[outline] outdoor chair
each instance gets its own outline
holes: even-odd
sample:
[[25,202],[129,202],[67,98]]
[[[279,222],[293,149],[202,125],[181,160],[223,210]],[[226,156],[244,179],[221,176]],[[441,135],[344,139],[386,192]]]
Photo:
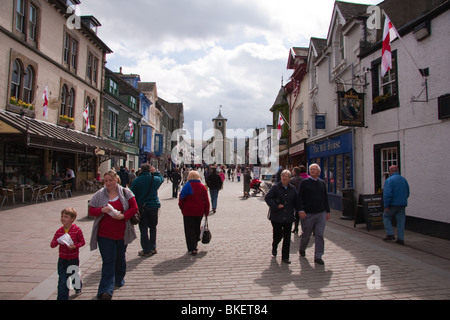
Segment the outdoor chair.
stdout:
[[2,203],[1,205],[2,207],[6,199],[7,202],[8,200],[8,198],[11,197],[13,201],[14,206],[15,204],[15,196],[14,191],[13,189],[5,188],[1,188],[1,191]]
[[42,192],[44,197],[47,202],[48,200],[48,196],[51,195],[53,201],[54,200],[55,200],[53,192],[53,187],[50,185],[46,187]]
[[56,185],[52,188],[54,189],[52,191],[54,199],[57,199],[59,197],[61,200],[61,185]]
[[33,188],[32,198],[32,202],[34,199],[36,204],[37,203],[39,199],[43,200],[47,199],[44,196],[43,191],[48,187],[44,185],[45,186],[40,185],[42,186],[37,186]]

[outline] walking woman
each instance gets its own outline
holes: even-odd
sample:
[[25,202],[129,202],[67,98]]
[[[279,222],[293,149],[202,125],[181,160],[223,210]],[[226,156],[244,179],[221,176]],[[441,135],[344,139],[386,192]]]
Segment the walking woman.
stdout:
[[128,189],[121,186],[119,177],[114,170],[108,170],[104,175],[103,179],[105,187],[96,192],[89,203],[89,215],[95,217],[92,232],[90,244],[91,250],[95,250],[98,244],[103,263],[100,283],[98,289],[97,297],[102,300],[108,300],[112,298],[114,286],[120,287],[124,285],[124,279],[126,272],[126,257],[125,257],[127,245],[137,238],[133,225],[128,220],[137,213],[138,209],[134,194]]
[[270,208],[270,214],[269,218],[273,227],[273,232],[272,255],[277,256],[277,248],[280,241],[283,240],[282,249],[282,261],[288,264],[290,263],[289,256],[292,224],[295,220],[295,215],[297,211],[297,192],[294,186],[290,182],[291,174],[289,170],[283,170],[281,173],[281,181],[271,188],[265,197],[265,201]]
[[193,255],[197,255],[197,246],[200,236],[200,226],[203,216],[208,216],[210,208],[208,195],[206,187],[201,182],[199,173],[196,171],[190,171],[186,182],[181,191],[179,201],[179,206],[183,215],[184,228],[187,247],[189,252]]

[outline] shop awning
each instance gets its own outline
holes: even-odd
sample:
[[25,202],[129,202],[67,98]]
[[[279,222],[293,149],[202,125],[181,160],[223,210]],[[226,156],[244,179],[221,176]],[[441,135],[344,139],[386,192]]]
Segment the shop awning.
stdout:
[[29,147],[48,149],[94,156],[96,155],[107,158],[113,157],[122,158],[126,158],[126,153],[122,150],[114,146],[103,138],[68,128],[62,127],[48,122],[42,121],[6,111],[0,109],[0,137],[5,138],[9,137],[14,138],[25,135],[26,139],[24,142]]

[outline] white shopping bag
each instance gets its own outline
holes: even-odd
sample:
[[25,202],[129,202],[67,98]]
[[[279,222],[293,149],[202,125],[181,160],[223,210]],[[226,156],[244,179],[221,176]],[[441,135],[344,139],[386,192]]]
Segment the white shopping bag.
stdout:
[[64,235],[57,239],[57,241],[58,243],[67,245],[69,247],[74,244],[72,239],[68,233],[65,233]]

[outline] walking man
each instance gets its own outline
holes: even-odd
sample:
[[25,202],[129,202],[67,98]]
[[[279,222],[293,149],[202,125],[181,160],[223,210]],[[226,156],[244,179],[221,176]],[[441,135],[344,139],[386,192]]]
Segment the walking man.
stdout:
[[158,220],[158,213],[160,206],[160,202],[158,196],[158,190],[164,179],[161,175],[154,167],[147,163],[141,164],[141,172],[139,176],[133,180],[130,190],[134,193],[137,204],[141,213],[141,220],[139,224],[139,228],[141,236],[140,238],[142,250],[138,254],[139,256],[148,257],[157,253],[156,244],[156,235]]
[[172,190],[173,198],[177,198],[179,186],[181,181],[181,176],[178,169],[176,168],[175,168],[170,177],[170,179],[172,183]]
[[213,167],[210,172],[206,179],[206,183],[209,189],[211,200],[212,213],[216,212],[219,190],[222,189],[223,183],[223,182],[217,171],[215,167]]
[[396,242],[403,245],[404,241],[405,215],[406,217],[405,209],[407,205],[407,200],[410,194],[409,184],[406,179],[399,174],[398,166],[392,164],[389,168],[390,177],[385,182],[383,193],[384,208],[383,219],[385,229],[387,236],[382,240],[388,241],[395,240],[392,224],[392,218],[395,217],[397,224],[397,238]]
[[321,170],[318,164],[313,163],[309,167],[309,171],[310,177],[301,181],[299,185],[298,196],[297,198],[298,202],[299,217],[303,220],[299,252],[303,258],[305,255],[305,251],[309,242],[312,232],[314,232],[315,240],[315,245],[314,262],[318,264],[323,265],[322,255],[324,254],[324,231],[326,223],[330,217],[330,209],[328,199],[327,188],[325,182],[319,178]]

